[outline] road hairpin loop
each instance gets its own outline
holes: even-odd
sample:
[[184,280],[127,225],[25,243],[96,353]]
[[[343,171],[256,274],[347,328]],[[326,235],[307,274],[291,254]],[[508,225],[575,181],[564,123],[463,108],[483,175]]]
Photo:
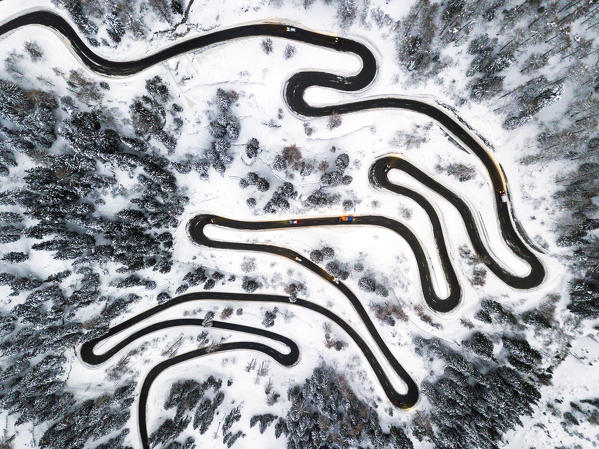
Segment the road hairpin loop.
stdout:
[[480,160],[487,172],[491,183],[502,236],[510,249],[531,267],[527,276],[519,277],[505,270],[491,255],[482,239],[468,205],[458,196],[400,157],[386,157],[376,160],[370,171],[370,181],[376,186],[410,198],[419,204],[429,217],[450,292],[447,298],[439,298],[435,293],[424,251],[414,234],[403,224],[387,217],[367,215],[269,221],[239,221],[213,215],[197,215],[188,224],[189,236],[198,244],[213,248],[233,249],[271,253],[293,260],[332,284],[347,297],[364,323],[371,337],[391,367],[405,385],[406,393],[396,391],[369,346],[352,327],[328,309],[304,299],[290,300],[288,296],[209,292],[198,292],[176,297],[111,328],[107,333],[82,345],[80,353],[84,362],[94,365],[101,364],[134,341],[149,334],[171,327],[190,326],[208,327],[252,334],[278,341],[289,348],[289,353],[282,353],[265,344],[253,342],[224,343],[191,351],[164,361],[152,368],[143,383],[138,404],[139,431],[143,449],[149,449],[146,415],[147,398],[152,383],[166,369],[192,359],[217,352],[242,349],[262,352],[285,366],[291,366],[298,361],[299,349],[291,339],[263,329],[224,322],[199,319],[178,319],[159,322],[136,331],[102,354],[96,355],[93,350],[97,344],[175,305],[190,301],[215,300],[289,304],[294,307],[302,307],[322,315],[342,328],[358,346],[366,358],[391,403],[400,408],[410,408],[417,402],[419,393],[416,384],[385,344],[358,298],[345,284],[308,259],[291,250],[275,246],[217,241],[209,239],[204,233],[205,226],[214,225],[247,230],[282,229],[303,227],[364,225],[385,227],[400,235],[410,246],[416,257],[425,301],[433,310],[443,313],[451,311],[460,303],[461,289],[449,257],[439,218],[431,204],[420,194],[389,181],[388,172],[393,169],[401,170],[442,196],[456,208],[464,221],[469,238],[481,261],[506,284],[519,290],[537,287],[545,277],[544,266],[516,229],[511,212],[507,183],[501,167],[489,149],[478,140],[468,128],[440,107],[420,100],[397,97],[383,97],[326,106],[311,106],[303,99],[306,88],[317,86],[353,93],[368,86],[374,79],[377,67],[373,53],[363,44],[351,39],[321,33],[281,23],[258,23],[225,29],[185,40],[140,59],[127,61],[108,60],[94,53],[84,42],[66,20],[53,12],[41,10],[15,17],[0,26],[0,36],[24,26],[37,25],[51,28],[68,40],[72,50],[86,67],[99,74],[114,76],[132,75],[173,57],[218,43],[253,36],[278,37],[357,55],[362,61],[362,69],[351,77],[316,71],[303,71],[295,74],[287,81],[284,96],[289,107],[298,114],[307,117],[317,117],[383,108],[405,109],[429,116]]

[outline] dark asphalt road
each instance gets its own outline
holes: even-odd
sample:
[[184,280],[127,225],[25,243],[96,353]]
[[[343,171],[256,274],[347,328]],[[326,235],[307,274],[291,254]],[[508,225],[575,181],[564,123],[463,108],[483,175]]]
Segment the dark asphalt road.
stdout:
[[[29,25],[40,25],[52,28],[64,36],[84,64],[97,73],[116,76],[131,75],[177,55],[234,39],[253,36],[274,36],[340,51],[356,54],[363,61],[360,72],[352,76],[343,76],[317,71],[303,71],[292,76],[286,84],[285,99],[292,110],[303,116],[316,117],[382,108],[406,109],[423,114],[435,120],[482,162],[488,173],[493,189],[502,235],[511,249],[531,266],[530,275],[520,278],[506,271],[491,258],[478,234],[472,215],[465,203],[451,192],[397,158],[379,160],[374,164],[371,176],[378,186],[415,199],[427,212],[433,225],[436,242],[450,290],[449,298],[440,299],[435,294],[430,281],[430,275],[422,249],[412,233],[401,223],[384,217],[360,216],[348,223],[382,226],[397,232],[409,243],[416,256],[425,298],[430,307],[440,312],[452,310],[458,304],[461,293],[455,273],[448,258],[438,217],[425,199],[414,192],[388,182],[387,171],[392,168],[402,169],[442,195],[458,209],[465,223],[473,246],[485,264],[498,276],[511,286],[518,288],[529,288],[538,285],[545,276],[543,265],[522,240],[526,238],[523,232],[516,232],[517,223],[511,215],[508,187],[502,168],[491,153],[460,121],[438,106],[414,99],[394,97],[377,98],[326,106],[311,106],[304,101],[305,90],[312,86],[321,86],[343,91],[357,91],[368,86],[374,79],[377,69],[373,53],[363,44],[350,39],[323,34],[289,25],[268,23],[247,25],[214,32],[183,41],[149,56],[134,61],[113,61],[100,57],[90,49],[64,19],[48,11],[35,11],[0,25],[0,36],[18,28]],[[335,285],[351,302],[372,335],[377,345],[391,365],[408,386],[408,393],[404,395],[396,394],[370,350],[350,326],[335,319],[327,309],[315,310],[316,305],[302,300],[294,303],[321,313],[339,324],[361,348],[390,399],[397,407],[408,407],[414,404],[418,397],[417,387],[385,345],[358,299],[344,284],[335,280],[321,268],[293,251],[268,245],[248,245],[240,243],[216,242],[206,238],[202,230],[213,218],[219,225],[241,229],[275,229],[284,227],[334,225],[340,224],[338,217],[298,220],[297,224],[279,222],[240,222],[220,217],[204,215],[193,218],[189,227],[190,234],[197,243],[213,247],[267,252],[291,258]],[[140,402],[140,418],[144,416],[143,441],[144,448],[149,448],[145,426],[145,403],[148,391],[155,378],[168,367],[214,351],[203,348],[165,361],[153,368],[144,382]],[[259,343],[243,342],[219,345],[215,350],[252,349],[264,352],[285,364],[290,357]],[[117,349],[118,345],[107,353],[99,356],[93,354],[94,341],[82,346],[81,355],[89,363],[99,363]],[[125,345],[138,338],[160,328],[182,325],[180,320],[173,320],[138,332],[120,343]],[[270,338],[292,344],[290,355],[294,352],[292,341],[274,333],[268,333]],[[227,294],[225,300],[248,299],[246,294]],[[264,330],[247,328],[241,331],[267,336]],[[129,320],[110,330],[127,328],[135,323]],[[271,296],[273,302],[287,302],[288,298]],[[153,315],[155,308],[132,319]],[[199,293],[191,295],[203,295],[215,300],[214,293]]]
[[[436,214],[424,198],[408,189],[390,183],[383,172],[392,168],[402,169],[445,197],[461,214],[474,247],[483,262],[509,285],[518,288],[530,288],[540,284],[545,275],[543,265],[523,241],[524,235],[519,235],[511,215],[508,189],[503,170],[492,154],[461,122],[439,107],[420,100],[394,97],[384,97],[327,106],[311,106],[304,101],[305,90],[313,85],[344,91],[357,91],[369,85],[375,77],[377,69],[375,56],[365,45],[350,39],[319,33],[290,25],[274,23],[260,23],[231,28],[188,39],[140,59],[128,61],[108,60],[94,53],[63,18],[49,11],[35,11],[15,18],[0,26],[0,36],[26,25],[40,25],[53,28],[67,39],[75,52],[90,69],[102,74],[124,76],[136,73],[175,56],[222,42],[252,36],[267,36],[280,37],[357,55],[362,60],[362,69],[354,76],[343,76],[315,71],[304,71],[294,74],[286,84],[285,97],[290,108],[301,115],[315,117],[383,108],[407,109],[429,116],[445,128],[482,162],[492,183],[502,236],[510,248],[531,266],[531,273],[525,277],[513,276],[494,261],[483,244],[477,231],[471,211],[460,198],[404,160],[397,158],[383,158],[373,165],[371,177],[378,185],[416,200],[426,211],[433,223],[437,243],[443,241]],[[446,311],[453,309],[458,303],[459,295],[454,284],[455,275],[446,256],[438,245],[447,280],[454,289],[448,298],[442,301],[425,291],[426,302],[435,310]],[[409,232],[404,229],[402,233],[419,258],[417,246],[412,244]],[[421,281],[427,274],[421,269]],[[422,282],[424,290],[429,282]]]
[[[164,361],[153,367],[144,380],[138,404],[138,421],[140,436],[144,449],[149,449],[148,434],[146,423],[146,411],[148,395],[152,384],[163,371],[177,364],[202,356],[230,350],[242,349],[259,351],[271,357],[283,366],[292,366],[298,361],[299,349],[291,339],[263,329],[218,321],[210,321],[208,325],[201,319],[179,319],[162,321],[145,327],[131,334],[101,354],[96,354],[93,349],[103,341],[120,333],[168,309],[183,303],[206,300],[210,301],[219,300],[230,302],[242,301],[246,302],[283,304],[294,307],[300,307],[316,312],[332,321],[345,331],[361,350],[376,376],[389,400],[396,406],[402,408],[412,407],[418,401],[418,388],[412,379],[395,358],[391,355],[391,367],[406,385],[407,390],[405,394],[397,392],[367,343],[360,336],[348,323],[328,309],[315,303],[299,298],[291,302],[289,296],[217,292],[197,292],[179,296],[145,311],[109,329],[107,333],[83,344],[80,351],[82,360],[91,365],[99,365],[111,358],[128,345],[143,337],[167,328],[185,326],[200,326],[208,328],[222,329],[253,334],[279,341],[289,347],[289,354],[284,354],[266,345],[255,342],[239,342],[219,344],[185,353]],[[386,353],[391,353],[385,345]]]
[[491,255],[484,244],[477,228],[473,213],[465,202],[457,195],[404,159],[399,157],[389,156],[377,160],[370,168],[370,179],[372,184],[410,198],[417,202],[425,211],[429,217],[433,226],[433,230],[438,247],[440,242],[444,242],[443,234],[439,219],[432,205],[421,195],[405,187],[391,183],[388,178],[388,172],[392,169],[397,169],[404,172],[424,185],[439,194],[454,206],[460,214],[464,223],[470,240],[479,259],[483,263],[498,277],[509,286],[519,289],[529,289],[539,286],[545,278],[545,270],[543,264],[534,252],[528,247],[515,228],[507,212],[507,206],[501,198],[501,202],[504,207],[497,211],[499,220],[501,234],[508,247],[531,267],[528,275],[522,277],[514,275],[501,266]]

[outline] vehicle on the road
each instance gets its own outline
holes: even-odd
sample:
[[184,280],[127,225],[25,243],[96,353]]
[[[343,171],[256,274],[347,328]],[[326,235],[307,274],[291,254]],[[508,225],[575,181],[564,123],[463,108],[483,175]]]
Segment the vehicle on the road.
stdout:
[[339,218],[340,222],[354,222],[355,218],[354,216],[349,215],[345,215],[340,217]]
[[296,219],[292,219],[287,221],[289,222],[287,223],[292,224],[298,224],[298,220]]

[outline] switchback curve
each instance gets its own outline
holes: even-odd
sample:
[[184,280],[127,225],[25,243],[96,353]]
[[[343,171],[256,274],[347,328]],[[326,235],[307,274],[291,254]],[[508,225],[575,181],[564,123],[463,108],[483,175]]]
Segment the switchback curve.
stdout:
[[461,297],[461,286],[451,262],[444,243],[442,231],[435,235],[439,254],[449,288],[449,295],[445,298],[440,298],[435,292],[425,252],[415,234],[406,226],[400,222],[384,216],[370,215],[353,215],[351,221],[342,221],[342,217],[327,217],[264,221],[241,221],[210,214],[200,214],[191,219],[188,226],[188,231],[192,240],[199,245],[214,248],[268,253],[287,258],[303,266],[328,282],[350,300],[363,321],[369,320],[368,315],[357,297],[341,280],[337,279],[317,264],[293,250],[273,245],[222,241],[210,239],[205,233],[204,228],[209,225],[213,225],[240,230],[276,230],[298,228],[328,226],[351,226],[362,225],[382,227],[391,230],[400,236],[408,243],[414,254],[418,267],[424,299],[431,309],[440,312],[448,312],[452,310],[459,304]]
[[496,207],[501,223],[511,224],[502,229],[502,234],[508,243],[518,241],[519,237],[513,225],[507,182],[502,169],[491,152],[465,125],[438,106],[421,100],[397,97],[376,98],[326,106],[311,106],[303,99],[306,89],[313,86],[325,87],[347,92],[356,92],[366,87],[374,80],[377,70],[374,55],[366,46],[354,40],[311,31],[290,25],[266,23],[247,25],[214,32],[183,41],[139,60],[127,61],[111,61],[96,54],[85,44],[68,22],[58,15],[49,11],[35,11],[12,19],[0,26],[0,36],[24,26],[37,25],[49,27],[55,30],[69,41],[74,52],[89,69],[101,74],[116,76],[127,76],[141,71],[172,57],[217,43],[239,38],[254,36],[269,36],[285,38],[356,55],[362,60],[362,68],[356,75],[343,76],[317,71],[305,71],[295,74],[286,82],[285,99],[292,110],[303,116],[316,117],[382,108],[406,109],[423,114],[435,120],[480,160],[488,172],[493,189]]
[[[439,219],[435,210],[429,202],[421,195],[408,188],[392,183],[388,177],[389,170],[396,169],[404,172],[441,196],[454,206],[461,216],[474,249],[479,259],[483,263],[499,278],[509,286],[519,289],[530,289],[539,286],[545,278],[545,268],[540,260],[521,238],[510,219],[498,211],[500,230],[502,237],[510,249],[530,266],[530,272],[524,276],[517,276],[507,270],[497,262],[483,242],[471,209],[463,199],[403,158],[392,156],[387,156],[376,160],[371,167],[369,176],[371,184],[411,198],[423,208],[431,221],[436,242],[444,241]],[[502,203],[507,203],[505,195],[502,199]]]
[[[361,350],[380,383],[388,398],[396,407],[411,408],[418,400],[418,388],[413,380],[397,360],[391,354],[390,366],[405,384],[408,392],[400,393],[396,390],[368,345],[350,325],[330,310],[315,303],[299,298],[292,302],[288,296],[218,292],[196,292],[179,296],[145,311],[111,328],[104,334],[83,344],[80,349],[80,354],[83,361],[91,365],[100,365],[131,343],[151,333],[167,328],[179,326],[202,326],[248,333],[269,338],[287,345],[290,349],[289,354],[284,354],[264,344],[255,342],[246,342],[224,343],[188,352],[164,361],[153,367],[144,380],[138,404],[139,431],[143,449],[149,449],[148,434],[146,420],[147,400],[151,385],[162,372],[171,367],[201,356],[225,351],[243,349],[260,351],[271,357],[284,366],[291,366],[297,362],[299,355],[299,348],[291,339],[263,329],[218,321],[211,321],[207,324],[204,320],[191,318],[170,320],[154,323],[131,334],[101,354],[95,354],[94,349],[98,344],[165,310],[187,302],[207,300],[219,300],[264,303],[276,303],[305,308],[320,314],[332,321],[344,330]],[[385,346],[386,351],[390,354],[389,349]]]
[[[513,218],[507,183],[502,167],[492,154],[491,150],[481,143],[466,126],[439,106],[418,99],[397,97],[382,97],[325,106],[311,106],[303,99],[306,89],[316,86],[349,92],[358,91],[366,87],[374,80],[377,70],[376,60],[372,52],[365,45],[354,40],[313,31],[287,24],[277,23],[258,23],[230,28],[187,39],[137,60],[121,61],[109,60],[98,55],[89,48],[66,20],[51,11],[41,10],[21,15],[0,25],[0,36],[22,27],[30,25],[39,25],[51,28],[68,39],[74,52],[89,69],[105,75],[122,76],[132,75],[173,57],[218,43],[253,36],[273,36],[306,43],[338,51],[353,53],[361,59],[362,67],[356,75],[343,76],[317,71],[304,71],[294,74],[286,83],[285,98],[290,108],[300,115],[315,117],[383,108],[405,109],[426,115],[435,120],[481,161],[486,169],[493,188],[495,204],[500,223],[501,233],[510,248],[531,265],[531,273],[525,278],[513,277],[485,255],[486,250],[472,230],[469,210],[462,201],[438,183],[438,192],[444,189],[443,196],[457,208],[466,224],[471,241],[477,247],[483,261],[491,260],[487,266],[496,274],[501,275],[507,284],[517,288],[528,288],[540,284],[546,274],[540,261],[524,243],[516,228],[517,223]],[[381,176],[381,182],[384,187],[399,193],[399,188]],[[390,160],[390,164],[398,168],[402,165],[398,160]],[[375,163],[375,170],[381,168]],[[434,220],[433,215],[429,213],[429,217]]]
[[[104,340],[124,330],[151,315],[145,312],[112,328],[105,334],[81,345],[80,353],[82,360],[91,365],[99,365],[109,359],[132,342],[157,331],[173,327],[192,326],[210,327],[254,334],[274,340],[284,344],[289,348],[289,352],[284,354],[269,346],[258,342],[245,342],[223,343],[193,350],[166,360],[153,367],[144,379],[140,393],[137,410],[139,436],[144,449],[150,449],[146,419],[147,413],[147,402],[150,389],[153,383],[162,372],[175,365],[206,355],[233,350],[241,349],[259,351],[269,356],[282,365],[289,367],[295,364],[299,358],[299,348],[292,340],[279,334],[262,329],[231,323],[190,318],[169,320],[153,324],[137,331],[115,345],[101,355],[96,355],[93,350],[95,346]],[[159,311],[165,309],[158,305]]]

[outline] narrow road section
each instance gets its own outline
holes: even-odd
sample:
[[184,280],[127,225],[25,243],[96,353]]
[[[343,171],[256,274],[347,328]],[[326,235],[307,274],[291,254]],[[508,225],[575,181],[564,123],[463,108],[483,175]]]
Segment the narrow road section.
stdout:
[[[171,367],[202,356],[232,350],[252,350],[261,352],[271,357],[283,366],[289,367],[297,363],[299,356],[298,346],[290,339],[279,334],[262,329],[226,322],[188,318],[161,321],[142,328],[129,335],[101,354],[96,354],[93,349],[104,341],[170,308],[188,302],[220,300],[230,302],[263,303],[275,303],[295,307],[301,307],[317,313],[332,321],[345,331],[363,353],[389,400],[397,407],[406,409],[411,407],[417,402],[419,395],[417,385],[395,358],[391,355],[391,367],[404,384],[406,393],[399,393],[395,388],[369,346],[349,324],[330,310],[318,304],[299,298],[292,301],[288,296],[217,292],[197,292],[179,296],[145,311],[111,328],[104,334],[83,344],[80,350],[81,360],[90,365],[99,365],[105,362],[132,343],[150,334],[169,328],[185,326],[197,326],[251,334],[272,339],[289,347],[289,352],[284,354],[269,346],[256,342],[242,342],[224,343],[202,348],[179,355],[158,364],[150,370],[143,382],[138,403],[138,424],[140,438],[144,449],[150,449],[146,419],[148,395],[152,384],[162,372]],[[386,353],[391,353],[385,344]]]
[[[328,226],[344,224],[381,226],[393,230],[407,241],[416,256],[425,300],[430,307],[439,312],[449,312],[459,304],[461,289],[448,255],[438,216],[425,198],[415,192],[390,182],[387,174],[392,169],[403,170],[447,199],[462,216],[475,251],[490,270],[513,288],[531,288],[540,284],[545,276],[544,266],[523,240],[531,243],[513,216],[507,183],[503,170],[489,148],[478,139],[463,122],[438,105],[414,98],[390,97],[375,98],[325,106],[311,106],[303,98],[307,88],[317,86],[348,92],[355,92],[365,88],[374,80],[377,70],[376,60],[372,52],[363,44],[351,39],[321,33],[282,23],[260,23],[230,28],[187,39],[140,59],[125,61],[109,60],[98,55],[88,47],[65,19],[50,11],[40,10],[18,16],[0,25],[0,36],[25,26],[36,25],[48,27],[62,35],[83,64],[96,73],[111,76],[129,76],[179,55],[235,39],[257,36],[278,37],[357,55],[362,61],[362,69],[355,75],[343,76],[317,71],[304,71],[294,74],[286,83],[284,96],[289,107],[298,114],[307,117],[318,117],[383,108],[411,110],[433,119],[464,147],[478,158],[486,169],[491,183],[502,236],[509,247],[532,267],[527,276],[519,277],[508,272],[493,259],[482,241],[471,212],[463,200],[401,158],[383,158],[375,162],[370,173],[371,181],[377,186],[414,199],[426,211],[433,225],[435,239],[450,292],[448,298],[438,298],[434,291],[424,253],[414,234],[405,225],[386,217],[367,215],[276,221],[244,222],[211,215],[200,215],[192,219],[188,227],[191,238],[198,244],[216,248],[267,252],[289,258],[309,269],[334,285],[349,299],[381,352],[407,387],[407,393],[401,394],[394,389],[371,350],[353,328],[327,309],[299,298],[293,304],[321,314],[341,326],[361,349],[390,400],[396,407],[409,408],[418,400],[418,388],[381,338],[361,303],[349,288],[317,265],[291,250],[274,246],[214,241],[205,236],[204,227],[211,224],[238,229],[278,229],[307,226]],[[93,365],[100,364],[134,341],[153,332],[175,326],[207,326],[203,320],[171,320],[149,326],[134,333],[103,354],[97,356],[92,350],[99,342],[128,328],[173,305],[187,301],[206,299],[289,303],[289,298],[284,296],[201,292],[182,296],[155,307],[110,329],[107,334],[84,344],[81,349],[82,360]],[[212,327],[254,334],[273,339],[287,345],[291,350],[286,355],[264,344],[252,342],[226,343],[211,347],[198,349],[162,362],[152,369],[143,382],[139,404],[139,427],[144,449],[150,448],[145,420],[147,396],[151,386],[160,373],[172,366],[214,352],[241,349],[262,351],[287,367],[297,362],[298,349],[293,341],[280,335],[257,328],[212,321]]]

